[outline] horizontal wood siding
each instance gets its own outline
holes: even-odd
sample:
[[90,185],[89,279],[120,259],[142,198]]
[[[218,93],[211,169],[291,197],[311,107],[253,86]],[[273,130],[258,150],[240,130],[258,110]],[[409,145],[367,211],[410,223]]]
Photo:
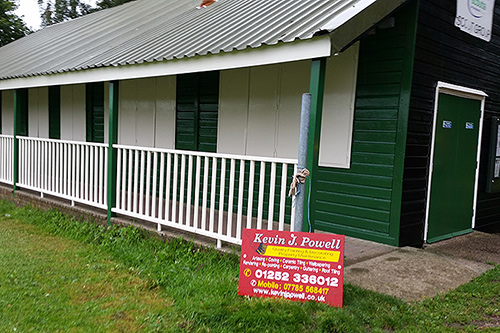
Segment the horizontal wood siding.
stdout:
[[395,221],[392,215],[395,183],[393,178],[396,174],[395,169],[398,164],[396,159],[398,132],[400,118],[401,98],[407,42],[408,11],[406,7],[395,15],[395,27],[384,29],[377,28],[361,39],[355,108],[351,166],[347,169],[341,169],[320,167],[317,179],[317,196],[315,218],[315,227],[320,230],[335,232],[385,243],[396,245],[398,240],[393,228],[398,228],[394,223],[399,223],[399,209]]
[[477,210],[476,227],[482,228],[500,221],[500,194],[485,194],[486,165],[489,142],[489,120],[493,115],[500,116],[500,66],[498,60],[500,53],[500,3],[496,4],[492,39],[490,43],[466,34],[454,26],[456,11],[456,0],[421,0],[419,4],[417,38],[414,62],[414,72],[409,117],[403,188],[400,246],[422,244],[424,228],[432,128],[435,90],[438,80],[484,91],[489,95],[486,99],[485,117],[480,168],[480,181]]

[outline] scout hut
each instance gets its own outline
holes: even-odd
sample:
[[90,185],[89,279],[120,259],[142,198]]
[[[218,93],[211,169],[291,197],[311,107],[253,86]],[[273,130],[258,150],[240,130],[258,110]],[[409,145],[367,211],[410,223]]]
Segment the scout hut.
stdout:
[[294,199],[286,196],[292,175],[296,173],[302,92],[312,93],[308,164],[311,174],[306,183],[305,230],[339,233],[398,246],[416,246],[499,224],[500,216],[500,156],[496,115],[500,110],[500,67],[495,60],[500,53],[498,27],[500,11],[489,1],[472,4],[462,0],[307,0],[259,1],[221,0],[201,6],[198,0],[139,0],[46,28],[0,48],[0,156],[0,183],[18,192],[29,191],[108,212],[108,220],[116,215],[152,222],[161,228],[176,228],[226,242],[240,244],[242,227],[292,230],[295,213]]

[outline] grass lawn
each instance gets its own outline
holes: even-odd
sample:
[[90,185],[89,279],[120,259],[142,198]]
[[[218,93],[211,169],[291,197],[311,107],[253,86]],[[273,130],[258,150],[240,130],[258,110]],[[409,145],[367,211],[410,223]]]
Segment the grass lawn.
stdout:
[[446,294],[417,303],[410,303],[348,285],[344,285],[344,308],[340,309],[316,303],[296,303],[284,300],[241,297],[237,295],[239,263],[237,255],[223,255],[212,249],[200,249],[193,244],[180,239],[164,242],[147,237],[142,231],[132,228],[106,228],[89,223],[78,222],[53,211],[43,212],[29,207],[20,209],[0,200],[0,332],[53,331],[89,332],[104,331],[115,331],[288,332],[385,332],[474,331],[480,328],[486,331],[500,331],[500,265],[472,282]]

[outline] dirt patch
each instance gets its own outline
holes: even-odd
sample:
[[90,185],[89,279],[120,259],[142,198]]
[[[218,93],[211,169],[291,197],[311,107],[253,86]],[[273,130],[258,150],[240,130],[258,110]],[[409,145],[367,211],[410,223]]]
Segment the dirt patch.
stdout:
[[460,328],[473,327],[479,330],[486,329],[496,328],[500,328],[500,316],[489,316],[484,320],[478,321],[474,321],[470,323],[464,324],[455,323],[447,325],[448,327],[453,328]]

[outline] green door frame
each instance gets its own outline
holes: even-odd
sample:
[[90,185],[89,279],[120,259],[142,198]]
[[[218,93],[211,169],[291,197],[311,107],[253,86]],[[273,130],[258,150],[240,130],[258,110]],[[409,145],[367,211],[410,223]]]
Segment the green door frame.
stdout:
[[[432,138],[430,157],[430,162],[427,197],[424,236],[424,242],[427,242],[428,238],[429,220],[431,197],[432,195],[431,190],[433,171],[435,144],[436,128],[437,124],[438,108],[439,94],[447,94],[468,99],[478,100],[481,101],[481,113],[479,125],[478,144],[476,160],[479,164],[481,149],[482,134],[484,113],[485,104],[485,100],[488,95],[482,91],[438,81],[436,88],[434,106],[434,114]],[[479,168],[476,168],[472,219],[471,224],[472,230],[475,226],[475,222],[478,184],[479,172]]]

